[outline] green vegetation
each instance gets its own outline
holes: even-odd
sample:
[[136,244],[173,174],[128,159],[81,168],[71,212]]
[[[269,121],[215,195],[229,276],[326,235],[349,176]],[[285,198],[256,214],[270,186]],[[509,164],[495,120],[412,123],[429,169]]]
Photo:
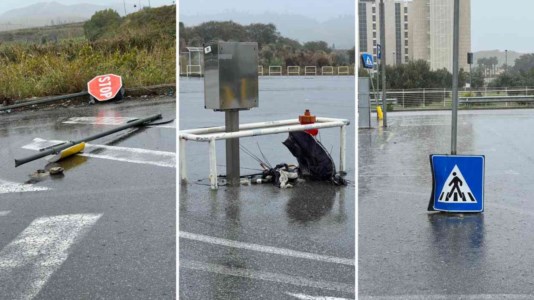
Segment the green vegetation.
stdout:
[[354,65],[355,48],[348,50],[337,50],[330,48],[326,42],[322,41],[312,41],[302,44],[295,40],[282,36],[276,29],[275,24],[265,24],[257,23],[244,26],[231,21],[221,22],[210,21],[193,27],[187,27],[182,23],[180,23],[180,52],[187,52],[186,47],[200,47],[205,43],[218,40],[229,41],[239,41],[243,42],[247,41],[258,42],[260,50],[259,55],[260,65],[266,66],[282,66],[284,70],[288,66],[314,66],[318,67],[327,66],[349,66]]
[[[88,38],[74,38],[59,40],[55,42],[35,43],[9,42],[0,44],[0,68],[2,72],[0,79],[0,99],[19,99],[76,92],[86,89],[86,83],[93,77],[100,74],[114,73],[122,76],[124,84],[127,88],[168,83],[174,83],[176,79],[175,70],[176,55],[175,36],[175,5],[156,8],[148,8],[116,20],[112,24],[106,22],[100,23],[95,21],[102,12],[97,12],[84,28]],[[107,14],[114,13],[109,11],[103,11]]]

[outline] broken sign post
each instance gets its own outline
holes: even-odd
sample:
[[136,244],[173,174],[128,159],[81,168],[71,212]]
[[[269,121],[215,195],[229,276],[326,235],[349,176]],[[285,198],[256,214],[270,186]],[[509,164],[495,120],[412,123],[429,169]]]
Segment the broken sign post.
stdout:
[[451,155],[430,155],[430,160],[433,179],[432,193],[428,207],[428,211],[463,212],[483,212],[484,208],[484,179],[485,159],[483,155],[457,155],[457,125],[458,91],[458,77],[459,30],[459,0],[454,0],[453,53],[452,101]]
[[483,155],[430,155],[430,161],[432,170],[433,180],[432,193],[428,209],[430,211],[465,212],[482,212],[484,209],[484,180],[485,158]]

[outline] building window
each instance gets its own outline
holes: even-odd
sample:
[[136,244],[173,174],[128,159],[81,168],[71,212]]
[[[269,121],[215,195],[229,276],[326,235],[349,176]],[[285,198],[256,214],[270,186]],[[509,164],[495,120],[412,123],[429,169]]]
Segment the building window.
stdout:
[[373,30],[376,30],[376,24],[374,22],[373,26]]
[[407,40],[408,37],[408,32],[405,32],[404,35]]
[[407,14],[408,12],[408,7],[404,7],[404,13]]
[[405,40],[405,46],[408,46],[408,40]]
[[372,9],[372,13],[375,14],[376,12],[376,7],[373,6]]
[[404,15],[404,21],[407,22],[408,22],[408,16],[406,15]]
[[408,62],[409,60],[409,56],[406,55],[405,58],[405,62]]
[[408,48],[405,48],[405,53],[406,55],[410,52],[408,52]]
[[373,46],[376,46],[377,44],[376,40],[373,40]]
[[407,30],[408,30],[408,25],[406,22],[404,25],[404,29]]
[[372,17],[372,21],[375,22],[376,22],[376,15],[373,15]]
[[373,49],[373,54],[377,54],[377,51],[375,46]]
[[377,36],[376,32],[377,31],[373,32],[373,38],[377,39],[376,38],[376,34]]

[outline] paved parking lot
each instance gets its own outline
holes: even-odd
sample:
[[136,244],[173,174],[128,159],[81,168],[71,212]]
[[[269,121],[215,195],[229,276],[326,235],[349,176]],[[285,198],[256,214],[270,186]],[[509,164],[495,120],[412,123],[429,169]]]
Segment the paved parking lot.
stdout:
[[486,156],[485,209],[484,214],[450,214],[430,213],[426,212],[432,188],[429,154],[450,154],[451,112],[422,112],[388,113],[388,129],[377,128],[359,130],[359,294],[361,299],[534,299],[534,263],[531,259],[534,233],[534,202],[530,200],[534,191],[533,152],[534,137],[531,132],[534,125],[534,110],[488,110],[484,111],[460,111],[458,121],[458,154],[482,154]]
[[85,152],[57,163],[65,169],[63,176],[30,176],[40,169],[44,169],[47,164],[45,158],[14,168],[14,159],[33,154],[44,145],[55,140],[74,140],[110,129],[131,119],[162,113],[165,119],[174,118],[175,98],[148,99],[144,103],[139,101],[71,108],[22,112],[0,115],[0,244],[0,298],[5,299],[170,299],[175,297],[176,267],[175,142],[175,123],[116,134],[92,142]]

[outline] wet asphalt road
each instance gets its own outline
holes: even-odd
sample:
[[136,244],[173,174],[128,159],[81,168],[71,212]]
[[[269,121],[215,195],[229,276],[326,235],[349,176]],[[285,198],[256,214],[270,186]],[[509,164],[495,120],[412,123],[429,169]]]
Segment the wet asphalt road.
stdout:
[[458,121],[458,154],[482,154],[486,156],[485,185],[485,212],[481,214],[450,214],[430,213],[426,211],[431,191],[432,181],[428,154],[450,154],[451,112],[422,112],[388,113],[388,129],[376,128],[358,131],[359,148],[359,294],[361,299],[534,299],[534,242],[534,204],[532,197],[534,193],[534,152],[532,148],[534,137],[531,130],[534,126],[534,110],[493,110],[489,111],[460,111]]
[[175,97],[166,97],[158,99],[91,106],[6,114],[0,116],[0,299],[171,299],[176,297],[176,232],[175,167],[150,164],[150,160],[162,155],[170,159],[175,150],[175,129],[171,126],[142,129],[123,139],[115,140],[119,134],[93,141],[92,144],[103,144],[111,147],[92,152],[93,156],[74,156],[58,164],[66,169],[63,177],[54,178],[46,176],[29,184],[21,185],[30,179],[29,174],[45,167],[46,161],[42,159],[14,168],[14,159],[36,153],[21,147],[31,143],[34,138],[65,140],[73,140],[110,129],[112,125],[78,124],[66,124],[62,122],[71,117],[143,117],[162,112],[165,119],[174,118]]
[[[220,187],[219,191],[210,191],[208,183],[208,145],[204,143],[188,142],[186,152],[190,184],[180,186],[179,200],[180,226],[180,299],[316,299],[308,297],[339,297],[353,299],[355,278],[354,257],[355,230],[354,205],[354,77],[268,78],[260,78],[259,108],[240,112],[240,123],[245,123],[296,118],[307,108],[319,116],[351,119],[351,124],[347,129],[347,159],[349,187],[336,187],[326,183],[303,183],[291,189],[279,189],[269,184],[245,186],[237,188]],[[180,128],[184,129],[224,125],[224,113],[204,109],[203,80],[180,78]],[[272,135],[241,139],[241,144],[261,158],[258,145],[272,165],[283,162],[297,163],[282,142],[288,134]],[[337,166],[339,162],[339,128],[321,130],[320,137],[326,148],[330,150]],[[241,151],[241,174],[258,173],[258,163]],[[218,172],[225,173],[224,141],[218,141],[217,146]],[[309,255],[302,258],[302,251]]]

